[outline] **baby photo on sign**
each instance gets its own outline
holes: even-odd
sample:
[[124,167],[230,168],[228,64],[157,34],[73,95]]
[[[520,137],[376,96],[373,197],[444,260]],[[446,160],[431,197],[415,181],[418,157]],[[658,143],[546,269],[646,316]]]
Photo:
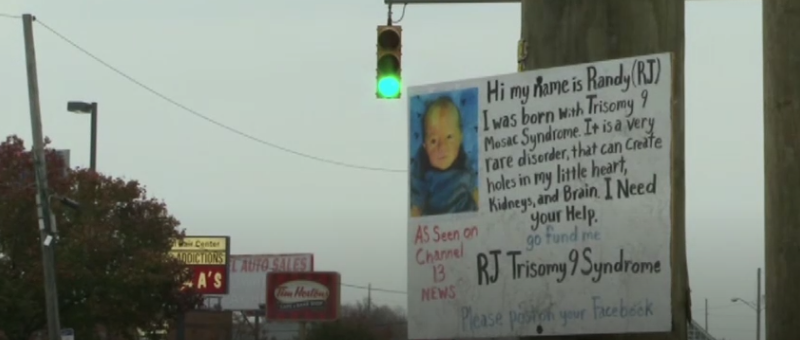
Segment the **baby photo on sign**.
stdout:
[[452,91],[412,96],[409,103],[410,117],[410,216],[414,217],[461,213],[479,211],[478,189],[478,87]]

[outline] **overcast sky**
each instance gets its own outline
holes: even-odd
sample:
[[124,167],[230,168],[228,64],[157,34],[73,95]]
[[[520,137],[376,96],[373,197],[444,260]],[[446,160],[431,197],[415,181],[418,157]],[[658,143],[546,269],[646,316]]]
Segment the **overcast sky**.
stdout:
[[[407,165],[406,101],[379,101],[374,98],[375,26],[385,21],[386,9],[380,0],[230,1],[88,1],[2,0],[0,13],[17,14],[29,12],[104,60],[174,100],[216,120],[264,140],[302,153],[365,166],[402,169]],[[72,149],[72,165],[89,167],[89,117],[70,114],[64,110],[68,100],[98,101],[100,110],[98,170],[144,182],[154,196],[163,198],[190,234],[230,234],[234,253],[314,252],[318,270],[340,270],[345,283],[404,291],[406,283],[406,174],[357,170],[306,159],[249,140],[196,117],[120,77],[37,25],[36,42],[44,130],[58,148]],[[731,304],[732,296],[755,300],[756,268],[763,265],[763,162],[761,2],[744,0],[689,2],[686,15],[687,238],[694,318],[704,324],[704,298],[709,300],[709,327],[712,334],[731,340],[754,338],[755,312],[743,304]],[[519,5],[409,6],[404,19],[404,75],[406,86],[515,72],[516,44],[519,34]],[[0,17],[0,136],[15,134],[31,141],[21,21]],[[374,292],[375,302],[405,306],[405,295]],[[363,297],[367,291],[345,288],[345,301]]]

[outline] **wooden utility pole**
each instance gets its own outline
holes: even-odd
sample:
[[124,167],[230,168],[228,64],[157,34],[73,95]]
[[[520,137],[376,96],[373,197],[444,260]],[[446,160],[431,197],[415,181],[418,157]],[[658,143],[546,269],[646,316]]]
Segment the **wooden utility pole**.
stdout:
[[709,332],[708,319],[709,315],[708,306],[708,300],[706,297],[705,302],[705,322],[704,327],[706,332]]
[[766,340],[795,340],[800,332],[800,290],[797,285],[800,280],[800,203],[800,40],[797,35],[800,30],[800,1],[786,0],[763,0],[764,106],[765,224],[765,294],[769,301],[766,305]]
[[54,222],[50,205],[50,196],[47,179],[46,158],[39,95],[33,28],[34,17],[29,13],[22,16],[28,86],[30,112],[33,141],[32,151],[33,155],[37,188],[37,194],[36,198],[43,260],[45,300],[47,323],[47,338],[51,340],[61,340],[61,335],[59,307],[56,280],[56,274],[54,249],[56,245],[55,237]]
[[[672,209],[673,228],[672,235],[672,304],[673,326],[671,333],[559,337],[552,337],[553,340],[582,339],[603,340],[617,339],[636,340],[687,340],[687,324],[691,319],[685,239],[684,109],[684,0],[522,0],[521,8],[522,19],[520,63],[524,69],[539,69],[665,52],[673,52],[673,96],[674,100],[672,152],[672,182],[674,199]],[[784,240],[799,245],[788,254],[800,254],[800,214],[794,214],[794,224],[782,225]],[[800,188],[800,162],[783,168],[785,172],[778,176],[782,181],[792,175],[794,179],[783,181],[784,188]],[[797,30],[789,30],[789,19],[783,19],[785,31],[781,51],[797,46],[797,41],[788,38]],[[798,124],[790,128],[785,126],[780,136],[799,138]],[[790,209],[800,208],[800,200],[789,200],[792,204],[784,204],[781,216],[789,217]],[[800,318],[799,313],[780,316],[788,329],[790,322]],[[790,287],[788,279],[781,287],[783,293],[794,289],[794,296],[800,297],[800,290]],[[797,77],[799,69],[783,69],[783,77]],[[773,4],[784,3],[784,9],[799,7],[786,1],[772,0]],[[800,260],[791,265],[794,273],[800,273]],[[800,148],[795,150],[795,163],[800,161]],[[800,300],[788,298],[784,302],[797,304]],[[790,25],[800,29],[800,17],[797,22]],[[777,337],[769,340],[789,339]],[[775,294],[783,294],[776,288]],[[794,323],[795,331],[800,324]],[[788,194],[779,198],[788,199]],[[794,113],[798,112],[795,102]],[[784,262],[787,269],[791,264]],[[795,118],[800,122],[800,115]]]
[[761,340],[761,324],[763,307],[762,306],[762,269],[758,267],[757,274],[757,289],[756,312],[756,340]]
[[371,297],[371,284],[372,283],[368,284],[368,288],[367,305],[366,307],[367,311],[367,316],[370,317],[371,315],[372,298]]

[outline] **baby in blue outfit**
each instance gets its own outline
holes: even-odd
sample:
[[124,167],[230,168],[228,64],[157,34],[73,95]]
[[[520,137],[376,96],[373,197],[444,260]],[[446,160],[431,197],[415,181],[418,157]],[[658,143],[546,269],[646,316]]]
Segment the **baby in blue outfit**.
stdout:
[[410,190],[411,202],[410,213],[412,217],[477,211],[478,205],[477,174],[471,166],[462,144],[463,138],[463,129],[460,110],[450,97],[443,96],[429,104],[422,118],[423,143],[415,155],[416,162],[412,165]]

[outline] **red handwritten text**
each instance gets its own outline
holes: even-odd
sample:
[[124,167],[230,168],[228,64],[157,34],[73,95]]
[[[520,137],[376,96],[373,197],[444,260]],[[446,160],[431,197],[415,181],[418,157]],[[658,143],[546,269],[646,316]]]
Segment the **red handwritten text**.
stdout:
[[419,225],[416,232],[414,245],[429,243],[428,242],[432,241],[435,243],[441,243],[459,241],[463,239],[471,239],[478,236],[478,230],[476,226],[467,227],[462,230],[445,230],[437,226],[430,227],[426,225]]
[[460,259],[464,257],[464,245],[462,241],[456,246],[451,248],[445,249],[427,250],[423,248],[418,248],[416,255],[416,260],[419,265],[431,264],[454,259]]
[[433,277],[434,283],[439,283],[445,280],[446,278],[446,274],[444,265],[440,264],[436,264],[432,266],[433,270]]
[[[464,242],[478,237],[479,231],[476,226],[472,226],[447,230],[437,225],[431,227],[427,225],[418,225],[414,238],[414,244],[419,246],[414,257],[418,265],[431,265],[433,285],[421,289],[421,301],[452,300],[457,298],[456,286],[452,284],[447,284],[448,280],[447,273],[448,269],[444,263],[450,261],[459,261],[465,257],[464,248]],[[425,245],[430,243],[437,245]]]
[[423,288],[421,292],[421,301],[449,300],[452,300],[456,298],[456,289],[455,285],[449,285],[445,286],[434,286]]
[[473,227],[468,227],[464,228],[463,233],[465,239],[471,239],[478,236],[478,228],[475,226],[471,226]]

